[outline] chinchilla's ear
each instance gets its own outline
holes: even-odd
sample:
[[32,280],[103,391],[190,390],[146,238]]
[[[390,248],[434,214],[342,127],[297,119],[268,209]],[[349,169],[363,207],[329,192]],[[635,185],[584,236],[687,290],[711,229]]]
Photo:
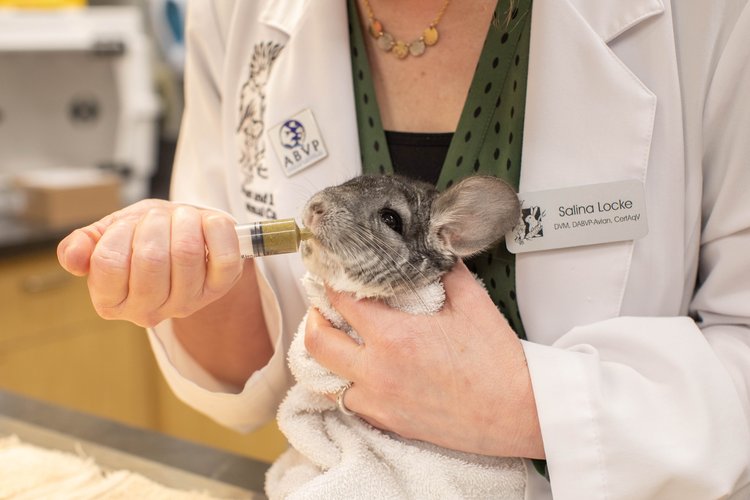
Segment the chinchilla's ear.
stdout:
[[478,253],[488,248],[502,238],[505,233],[518,223],[520,212],[520,205],[516,192],[505,182],[492,176],[473,176],[465,179],[437,196],[432,205],[431,212],[430,233],[450,251],[459,257],[467,257]]

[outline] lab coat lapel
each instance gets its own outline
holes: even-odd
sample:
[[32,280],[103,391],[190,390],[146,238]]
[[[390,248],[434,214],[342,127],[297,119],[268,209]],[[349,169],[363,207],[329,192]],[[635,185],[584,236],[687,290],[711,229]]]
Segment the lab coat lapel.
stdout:
[[[312,112],[328,153],[326,158],[295,176],[300,184],[304,184],[308,195],[326,186],[344,181],[360,173],[361,168],[351,72],[346,3],[339,0],[278,0],[270,3],[261,16],[261,22],[287,33],[289,38],[276,62],[267,85],[269,96],[265,119],[269,129],[306,109]],[[281,169],[278,158],[269,154],[270,167]]]
[[[606,43],[647,18],[662,12],[664,7],[659,0],[537,0],[533,6],[529,70],[520,192],[526,192],[629,179],[645,180],[656,108],[656,98],[609,48]],[[517,261],[517,282],[519,306],[527,333],[532,341],[549,343],[574,326],[613,317],[619,313],[632,251],[632,241],[518,255]]]
[[[346,2],[339,0],[270,0],[260,18],[264,24],[286,34],[288,38],[271,71],[267,85],[268,96],[265,117],[267,126],[263,139],[266,143],[266,164],[278,179],[283,179],[286,175],[278,157],[272,151],[270,134],[276,126],[294,117],[304,110],[310,110],[327,152],[326,157],[293,175],[288,182],[278,181],[276,190],[285,189],[284,193],[278,192],[279,213],[299,215],[310,196],[325,187],[343,182],[361,173],[361,168],[349,47],[348,23]],[[305,271],[299,258],[288,261],[289,268],[281,272],[301,276]],[[306,295],[299,280],[295,280],[302,297]]]

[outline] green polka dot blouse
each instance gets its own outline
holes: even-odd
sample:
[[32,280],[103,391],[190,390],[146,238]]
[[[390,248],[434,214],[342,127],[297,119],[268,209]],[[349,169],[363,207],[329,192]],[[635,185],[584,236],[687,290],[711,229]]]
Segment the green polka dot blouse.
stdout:
[[[439,190],[446,189],[463,178],[476,174],[493,175],[504,179],[517,189],[520,173],[529,46],[531,10],[531,0],[519,0],[511,15],[510,23],[506,23],[508,4],[507,0],[499,0],[483,48],[457,128],[452,139],[436,185]],[[363,172],[367,174],[394,174],[384,130],[382,125],[362,32],[354,0],[349,0],[349,20],[352,67]],[[467,266],[482,278],[494,302],[520,337],[526,338],[516,301],[515,282],[515,259],[502,242],[494,248],[467,261]]]

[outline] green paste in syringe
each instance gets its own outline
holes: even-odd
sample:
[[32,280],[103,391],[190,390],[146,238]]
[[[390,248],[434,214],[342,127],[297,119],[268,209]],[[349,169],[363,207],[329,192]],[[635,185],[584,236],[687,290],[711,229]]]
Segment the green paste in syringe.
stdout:
[[297,252],[301,242],[311,237],[311,233],[308,229],[299,227],[294,219],[281,219],[255,222],[235,226],[240,245],[241,258],[249,258]]

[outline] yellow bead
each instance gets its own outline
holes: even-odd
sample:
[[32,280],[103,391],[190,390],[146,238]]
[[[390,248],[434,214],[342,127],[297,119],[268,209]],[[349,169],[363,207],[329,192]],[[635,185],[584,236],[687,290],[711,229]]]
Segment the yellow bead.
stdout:
[[409,48],[407,44],[400,40],[395,43],[392,50],[399,59],[405,58],[409,53]]
[[423,38],[425,45],[430,46],[435,45],[437,42],[439,37],[437,29],[433,26],[432,26],[424,30],[423,34]]

